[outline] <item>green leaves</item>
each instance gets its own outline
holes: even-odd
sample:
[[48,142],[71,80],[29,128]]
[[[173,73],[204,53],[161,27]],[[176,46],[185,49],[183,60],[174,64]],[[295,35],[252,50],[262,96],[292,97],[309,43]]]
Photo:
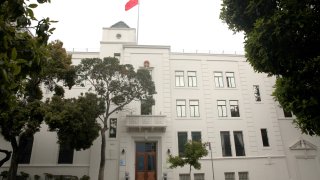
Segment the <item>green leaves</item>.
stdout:
[[299,1],[282,0],[278,1],[273,0],[269,1],[260,0],[256,1],[252,0],[224,0],[222,6],[222,11],[219,17],[228,24],[229,28],[236,32],[240,31],[244,31],[245,35],[245,44],[246,58],[253,67],[255,71],[267,73],[269,75],[275,75],[281,77],[277,81],[276,88],[274,94],[276,100],[288,111],[292,111],[297,118],[295,121],[296,125],[305,133],[312,135],[320,135],[320,127],[318,124],[320,117],[319,113],[314,113],[320,109],[319,85],[320,79],[319,73],[320,39],[320,23],[319,19],[320,15],[320,3],[316,1],[303,0]]
[[35,8],[39,6],[36,4],[29,4],[28,7],[31,8]]
[[199,159],[207,155],[209,153],[207,152],[205,143],[202,143],[198,141],[188,141],[185,145],[185,151],[183,155],[184,156],[175,156],[169,155],[168,161],[170,164],[170,168],[175,168],[179,166],[182,167],[186,165],[188,165],[190,166],[190,170],[191,172],[191,167],[193,167],[198,170],[201,169],[201,164],[199,163]]
[[[134,100],[140,100],[144,99],[148,100],[152,99],[152,95],[156,93],[154,83],[148,70],[139,69],[138,72],[135,72],[133,66],[128,64],[122,65],[117,58],[107,57],[102,60],[97,58],[89,59],[83,59],[80,64],[76,67],[77,73],[81,76],[77,83],[81,85],[81,82],[88,79],[93,87],[93,91],[103,98],[109,106],[107,109],[111,111],[106,112],[107,116],[110,113],[121,110],[124,106],[128,104]],[[111,103],[118,106],[111,110]]]
[[21,134],[32,135],[38,131],[39,131],[41,123],[42,123],[44,115],[43,103],[41,101],[37,100],[32,102],[28,103],[21,101],[18,102],[15,107],[8,111],[0,113],[0,125],[1,133],[4,137],[6,140],[11,141],[11,138],[20,136]]
[[78,99],[63,99],[58,96],[53,96],[51,101],[47,102],[45,122],[49,125],[49,130],[57,132],[58,138],[58,143],[63,144],[68,144],[73,148],[77,150],[90,148],[93,142],[99,135],[100,126],[96,120],[99,116],[103,114],[105,110],[105,104],[103,99],[97,97],[97,95],[91,93],[87,93],[83,96],[79,96]]
[[[37,7],[37,4],[28,4],[23,0],[19,1],[15,0],[7,0],[0,3],[1,6],[0,11],[0,66],[1,71],[0,74],[0,80],[1,88],[0,86],[1,95],[0,100],[1,112],[6,110],[15,104],[16,97],[15,97],[19,90],[23,89],[23,82],[26,78],[38,73],[41,71],[40,63],[44,58],[43,47],[47,43],[40,43],[40,39],[44,39],[46,36],[39,34],[31,35],[26,29],[30,28],[31,24],[31,21],[36,21],[34,14],[33,9]],[[41,21],[38,25],[44,24]],[[47,0],[43,1],[47,3]]]

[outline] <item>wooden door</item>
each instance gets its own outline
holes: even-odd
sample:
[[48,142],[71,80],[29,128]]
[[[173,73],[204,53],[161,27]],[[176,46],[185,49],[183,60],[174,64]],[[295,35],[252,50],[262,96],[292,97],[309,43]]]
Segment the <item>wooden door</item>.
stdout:
[[156,171],[157,167],[156,166],[156,143],[144,142],[137,142],[136,145],[136,173],[135,171],[136,176],[135,180],[156,180],[156,175],[157,177]]

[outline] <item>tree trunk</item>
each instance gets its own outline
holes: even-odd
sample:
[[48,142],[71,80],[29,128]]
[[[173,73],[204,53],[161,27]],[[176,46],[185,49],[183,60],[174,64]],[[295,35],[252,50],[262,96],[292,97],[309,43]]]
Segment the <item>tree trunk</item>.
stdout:
[[17,171],[18,167],[18,147],[17,142],[15,138],[11,138],[11,142],[13,153],[12,151],[12,155],[9,171],[8,176],[8,180],[16,180]]
[[13,152],[6,150],[0,149],[1,154],[2,153],[5,153],[6,156],[4,156],[6,157],[1,160],[0,161],[0,167],[11,158],[11,153]]
[[101,155],[100,164],[99,171],[98,180],[104,180],[104,176],[105,162],[105,158],[106,142],[106,137],[105,133],[107,129],[105,126],[104,128],[102,128],[100,132],[101,134]]

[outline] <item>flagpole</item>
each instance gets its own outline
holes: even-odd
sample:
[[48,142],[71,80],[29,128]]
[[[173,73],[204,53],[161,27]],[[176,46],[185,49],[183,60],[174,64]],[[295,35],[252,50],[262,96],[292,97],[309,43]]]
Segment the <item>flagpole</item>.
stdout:
[[137,24],[137,46],[139,43],[138,44],[139,41],[139,16],[140,12],[139,14],[140,4],[140,0],[138,0],[138,11]]

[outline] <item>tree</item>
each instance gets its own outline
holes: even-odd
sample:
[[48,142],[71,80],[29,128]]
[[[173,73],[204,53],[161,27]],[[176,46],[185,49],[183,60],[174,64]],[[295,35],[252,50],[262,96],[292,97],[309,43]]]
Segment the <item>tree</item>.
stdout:
[[100,180],[104,180],[105,157],[106,143],[106,137],[105,133],[108,129],[108,118],[114,113],[122,110],[128,104],[134,100],[153,100],[152,95],[155,94],[155,85],[148,70],[144,69],[140,69],[135,73],[133,66],[128,64],[121,65],[117,58],[108,57],[103,59],[96,58],[88,59],[82,59],[81,63],[76,67],[78,76],[80,76],[79,83],[85,81],[89,82],[91,86],[90,90],[95,92],[98,96],[104,100],[106,108],[104,110],[104,116],[100,118],[102,124],[100,129],[101,141],[101,155],[98,179]]
[[0,161],[0,167],[7,161],[11,158],[11,153],[13,152],[6,150],[0,149],[0,152],[5,154],[5,157],[1,160]]
[[170,164],[170,168],[175,168],[179,166],[182,167],[186,165],[189,165],[189,173],[191,177],[191,168],[193,167],[198,170],[201,169],[201,164],[199,163],[199,159],[207,155],[208,153],[207,149],[206,148],[206,144],[198,141],[188,141],[185,145],[185,152],[180,156],[172,156],[170,153],[168,161]]
[[64,99],[60,96],[53,96],[51,101],[47,101],[45,120],[49,126],[49,130],[57,132],[59,145],[64,144],[69,145],[73,149],[79,150],[84,149],[91,147],[92,143],[99,135],[100,125],[96,120],[98,118],[104,113],[105,107],[105,103],[102,98],[97,97],[97,95],[92,93],[86,93],[84,96],[82,95],[77,98]]
[[[5,139],[11,143],[12,147],[12,155],[9,175],[9,179],[15,179],[16,175],[19,146],[17,139],[30,135],[38,130],[38,125],[41,114],[42,116],[41,102],[33,98],[33,101],[26,98],[36,97],[33,95],[39,95],[39,87],[32,90],[33,78],[40,73],[43,61],[46,59],[47,55],[46,47],[48,39],[54,28],[49,28],[52,21],[48,18],[37,20],[35,17],[32,9],[37,7],[38,4],[31,4],[23,0],[4,0],[0,2],[0,87],[0,130]],[[10,158],[10,151],[1,163],[3,163]],[[38,0],[39,4],[51,1],[49,0]],[[29,30],[35,29],[35,33],[33,36]],[[32,21],[38,24],[34,26],[30,25]]]
[[75,70],[71,66],[71,57],[68,56],[64,48],[62,48],[63,43],[60,41],[55,41],[46,46],[41,49],[43,57],[41,57],[41,61],[39,65],[40,71],[36,73],[29,74],[29,76],[19,82],[19,89],[14,96],[16,101],[12,101],[15,105],[6,110],[0,112],[0,127],[1,133],[6,140],[11,143],[12,151],[11,163],[10,166],[8,179],[15,179],[17,172],[19,160],[21,159],[25,148],[23,144],[19,144],[24,139],[33,138],[33,135],[40,130],[40,126],[43,122],[46,109],[45,104],[41,100],[43,96],[42,95],[41,84],[44,83],[49,90],[54,91],[56,95],[63,96],[64,92],[63,88],[57,83],[61,80],[65,81],[64,85],[71,87],[75,82]]
[[[46,46],[48,38],[54,29],[49,27],[52,22],[48,17],[41,20],[36,20],[32,9],[37,7],[39,4],[28,4],[23,0],[4,0],[0,2],[0,70],[1,68],[0,77],[0,104],[1,108],[0,111],[5,111],[16,105],[16,93],[20,90],[23,83],[20,83],[30,75],[39,73],[41,69],[41,62],[43,59],[43,48]],[[39,3],[43,3],[50,2],[50,0],[38,0]],[[29,29],[35,29],[35,35],[31,35]],[[32,21],[38,22],[36,26],[31,26]]]
[[274,0],[268,1],[260,0],[256,1],[252,0],[223,0],[220,18],[228,24],[229,28],[235,32],[243,31],[245,35],[245,45],[246,57],[249,62],[257,72],[263,72],[268,74],[277,76],[276,88],[273,94],[275,98],[286,111],[292,111],[296,118],[293,122],[305,133],[311,135],[320,135],[320,116],[318,112],[320,109],[320,85],[320,38],[319,34],[320,30],[320,2],[316,0]]

